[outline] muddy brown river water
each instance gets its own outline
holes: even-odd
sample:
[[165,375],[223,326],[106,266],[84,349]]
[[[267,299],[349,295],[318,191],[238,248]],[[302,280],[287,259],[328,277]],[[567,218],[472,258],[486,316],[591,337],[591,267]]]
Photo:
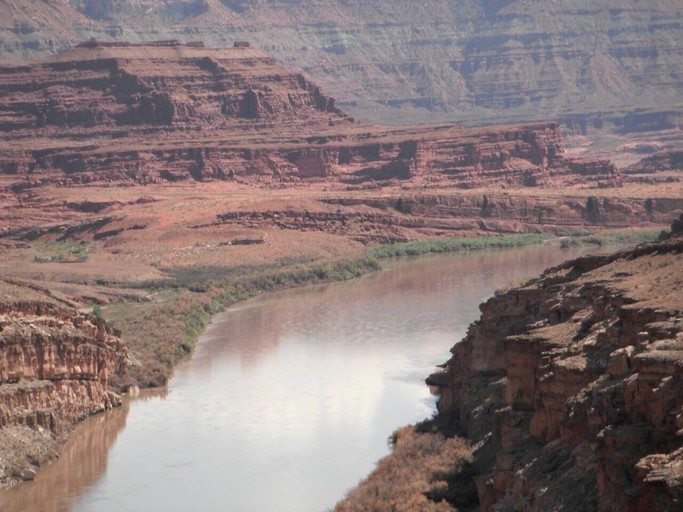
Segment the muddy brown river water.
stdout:
[[40,472],[34,482],[22,484],[0,494],[0,510],[8,512],[158,512],[180,511],[281,512],[321,512],[332,508],[345,492],[371,471],[376,461],[389,452],[387,437],[398,427],[431,416],[435,402],[423,379],[449,357],[449,348],[464,336],[468,324],[478,317],[478,304],[509,281],[538,274],[542,269],[579,254],[552,245],[501,251],[483,251],[391,261],[384,271],[353,281],[270,294],[242,303],[217,316],[202,337],[192,360],[179,367],[167,390],[127,402],[122,408],[85,420],[68,443],[59,461]]

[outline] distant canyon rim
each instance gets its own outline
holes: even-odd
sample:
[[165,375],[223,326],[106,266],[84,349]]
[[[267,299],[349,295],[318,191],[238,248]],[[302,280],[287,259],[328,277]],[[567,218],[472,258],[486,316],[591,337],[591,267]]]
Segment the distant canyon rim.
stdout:
[[0,5],[0,56],[8,60],[32,59],[68,49],[89,37],[107,41],[147,42],[155,40],[203,41],[207,46],[228,47],[235,41],[249,41],[289,68],[305,72],[354,116],[367,122],[462,122],[473,125],[555,120],[567,127],[567,133],[612,141],[609,133],[625,135],[657,130],[660,136],[644,142],[635,136],[622,148],[626,151],[671,147],[668,140],[680,127],[683,63],[679,47],[683,28],[679,4],[674,0],[629,0],[592,2],[590,6],[571,0],[544,5],[517,0],[492,1],[472,0],[411,2],[407,1],[334,1],[180,0],[168,3],[151,0],[63,0],[48,4],[35,0]]

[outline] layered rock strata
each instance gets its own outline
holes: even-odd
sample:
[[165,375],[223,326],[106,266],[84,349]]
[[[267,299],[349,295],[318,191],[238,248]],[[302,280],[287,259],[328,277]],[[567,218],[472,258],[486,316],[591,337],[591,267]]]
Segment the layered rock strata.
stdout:
[[683,280],[683,238],[674,238],[608,256],[591,256],[564,263],[521,287],[498,293],[481,306],[482,318],[471,325],[466,338],[452,348],[453,356],[443,370],[427,380],[440,388],[437,420],[466,436],[475,448],[475,478],[481,510],[529,510],[674,511],[683,508]]
[[659,129],[680,123],[683,60],[676,42],[681,40],[682,20],[676,0],[649,0],[595,1],[589,6],[576,0],[562,0],[548,5],[512,0],[501,1],[467,0],[413,2],[409,1],[337,1],[177,0],[169,3],[150,0],[64,0],[48,3],[36,0],[0,4],[0,54],[18,60],[63,50],[87,37],[137,41],[164,39],[195,40],[199,34],[212,45],[229,46],[235,38],[251,40],[289,66],[302,69],[365,119],[416,119],[430,123],[435,117],[496,123],[563,116],[571,130],[585,132],[609,126],[616,130]]
[[[269,199],[219,205],[212,210],[182,222],[177,228],[194,244],[202,240],[211,245],[251,242],[268,245],[276,232],[323,234],[344,243],[353,240],[367,244],[491,234],[540,233],[565,234],[569,232],[612,228],[647,227],[657,230],[672,217],[683,213],[683,198],[672,197],[646,198],[599,195],[579,196],[533,195],[516,192],[477,192],[447,191],[436,193],[397,191],[380,193],[373,192],[352,195],[328,192],[324,196],[303,200]],[[21,205],[4,214],[8,225],[0,230],[0,238],[8,244],[47,240],[69,243],[89,243],[115,250],[118,244],[126,242],[137,248],[142,238],[150,248],[167,242],[163,222],[167,222],[167,215],[157,219],[150,215],[148,208],[172,208],[172,202],[145,198],[125,202],[121,201],[46,201],[39,195],[33,198],[26,197]],[[131,300],[139,300],[138,294],[129,289],[124,295]],[[117,289],[113,296],[122,296],[123,290]],[[78,192],[88,193],[88,186]]]
[[223,50],[205,48],[202,44],[181,44],[175,41],[164,41],[142,45],[90,41],[36,64],[3,67],[1,89],[4,97],[0,128],[4,132],[26,129],[37,129],[46,134],[58,132],[66,127],[77,131],[92,132],[94,127],[111,129],[144,125],[192,128],[199,124],[220,127],[228,122],[251,124],[255,121],[289,123],[304,120],[343,121],[345,116],[334,106],[334,100],[323,95],[317,87],[300,74],[287,71],[259,50],[244,46]]
[[[20,284],[2,280],[0,284],[3,297],[0,307],[0,432],[12,431],[15,438],[48,433],[54,441],[69,430],[73,423],[93,414],[120,405],[120,397],[106,386],[110,378],[124,371],[130,362],[127,349],[119,334],[108,326],[102,319],[78,313],[47,293]],[[1,464],[0,483],[32,476],[22,453],[6,453]],[[27,297],[27,300],[13,300],[12,297]],[[35,455],[33,463],[40,463],[40,457]]]
[[[517,195],[511,193],[458,194],[403,194],[396,196],[383,196],[355,198],[326,198],[314,209],[310,203],[306,209],[297,209],[290,205],[287,209],[241,209],[220,214],[211,226],[230,225],[264,229],[271,225],[282,229],[302,231],[317,231],[350,237],[364,243],[405,241],[427,237],[456,237],[463,233],[517,233],[540,232],[559,234],[569,231],[591,228],[627,228],[633,226],[657,226],[665,224],[672,216],[683,212],[683,199],[670,198],[644,199],[597,196],[579,197],[548,197]],[[196,225],[194,229],[206,228],[210,225]]]
[[652,184],[663,183],[680,183],[683,179],[683,150],[670,150],[658,152],[637,162],[623,169],[623,180],[627,183]]
[[134,183],[221,180],[245,181],[275,185],[324,180],[352,187],[366,187],[372,184],[412,180],[416,185],[471,188],[481,186],[620,186],[622,176],[609,161],[571,160],[564,158],[559,125],[547,123],[470,130],[458,125],[391,128],[357,124],[335,107],[334,102],[302,75],[286,70],[265,54],[246,45],[220,50],[170,41],[141,45],[89,42],[38,63],[3,67],[0,76],[0,131],[5,134],[0,144],[0,184],[5,190],[18,191],[47,184]]

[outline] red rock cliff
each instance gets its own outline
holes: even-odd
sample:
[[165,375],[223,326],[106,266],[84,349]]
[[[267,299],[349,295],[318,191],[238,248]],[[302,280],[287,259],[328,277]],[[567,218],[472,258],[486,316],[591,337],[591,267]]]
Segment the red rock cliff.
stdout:
[[438,420],[466,436],[475,447],[475,480],[482,510],[530,510],[675,511],[683,508],[683,295],[683,239],[675,238],[608,256],[585,257],[559,265],[521,287],[497,294],[481,306],[482,317],[470,327],[467,337],[452,348],[453,356],[442,372],[432,375],[427,381],[441,388]]
[[[27,429],[55,438],[68,430],[73,423],[95,413],[120,405],[120,397],[106,387],[109,377],[121,373],[129,362],[127,348],[118,335],[102,319],[78,313],[64,303],[39,290],[3,280],[0,284],[2,299],[0,305],[0,441],[4,440],[4,433],[12,430],[16,437],[30,435]],[[5,456],[0,466],[0,484],[14,477],[30,476],[21,465],[12,465],[12,453]]]
[[245,180],[267,184],[315,179],[333,181],[354,186],[395,180],[418,185],[469,188],[488,186],[620,185],[621,175],[609,162],[571,161],[564,158],[559,124],[543,123],[474,129],[457,125],[402,127],[367,126],[355,123],[334,106],[334,101],[301,74],[289,71],[262,52],[249,47],[217,49],[170,41],[140,45],[90,42],[36,63],[0,67],[0,132],[6,133],[0,144],[0,188],[18,191],[43,185],[106,182],[146,183],[164,181]]

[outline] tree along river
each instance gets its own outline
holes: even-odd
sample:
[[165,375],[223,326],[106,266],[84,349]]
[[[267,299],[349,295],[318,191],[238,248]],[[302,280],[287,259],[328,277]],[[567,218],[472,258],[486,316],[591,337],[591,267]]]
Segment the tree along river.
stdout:
[[397,427],[429,417],[436,407],[423,379],[449,358],[449,348],[464,336],[468,325],[479,317],[478,305],[500,287],[513,280],[528,277],[579,253],[547,245],[500,251],[481,251],[389,261],[384,271],[350,282],[322,285],[263,295],[238,305],[217,316],[201,338],[192,360],[179,366],[167,390],[125,402],[123,407],[88,419],[79,426],[56,463],[39,472],[36,480],[11,488],[0,495],[0,510],[16,512],[153,512],[158,511],[319,512],[332,508],[344,493],[372,470],[377,460],[389,452],[387,439]]

